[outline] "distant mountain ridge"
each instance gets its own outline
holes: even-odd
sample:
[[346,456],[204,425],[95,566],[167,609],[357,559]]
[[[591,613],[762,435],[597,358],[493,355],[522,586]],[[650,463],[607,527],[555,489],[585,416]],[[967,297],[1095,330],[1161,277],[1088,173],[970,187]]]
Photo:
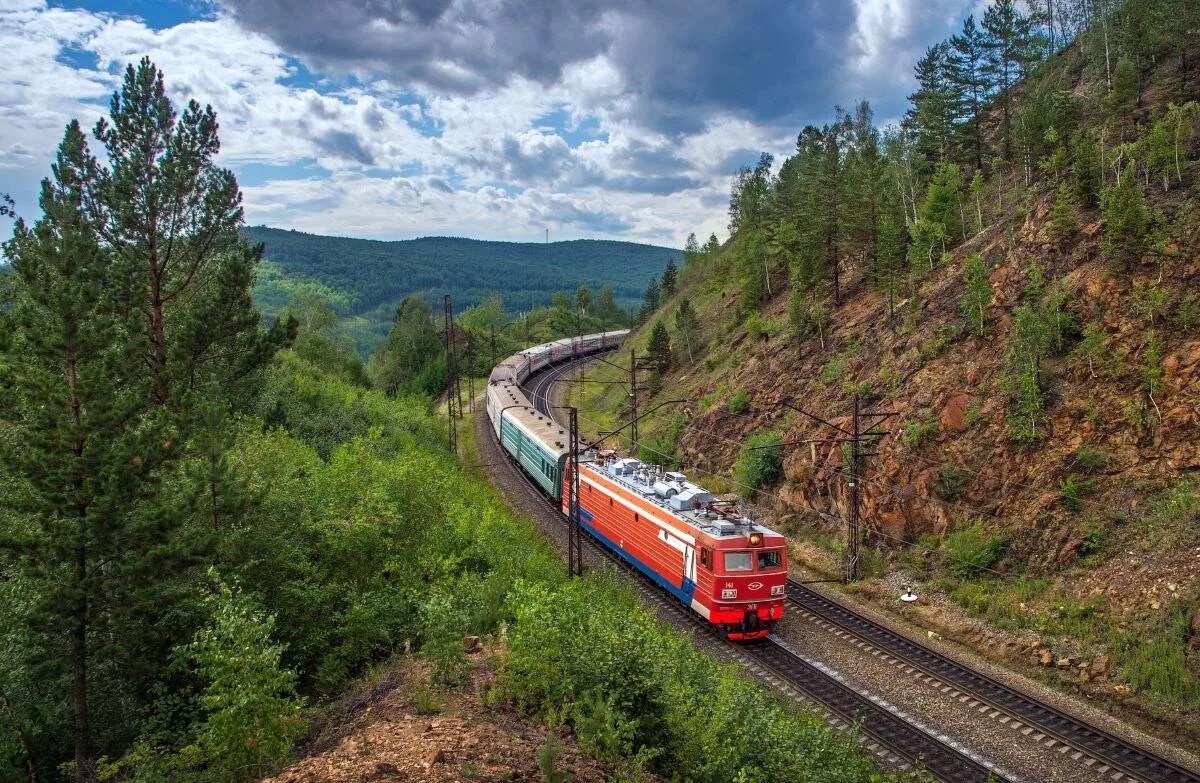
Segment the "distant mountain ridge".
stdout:
[[391,305],[414,293],[434,300],[449,292],[459,308],[477,303],[489,293],[501,293],[511,310],[548,303],[553,291],[573,292],[580,284],[613,286],[616,300],[628,306],[637,303],[650,279],[661,273],[669,258],[679,259],[678,249],[612,240],[576,240],[548,243],[520,243],[449,237],[435,237],[390,241],[325,236],[253,225],[242,232],[251,241],[266,244],[266,257],[277,264],[287,276],[313,278],[356,297],[355,312],[362,312],[384,304]]

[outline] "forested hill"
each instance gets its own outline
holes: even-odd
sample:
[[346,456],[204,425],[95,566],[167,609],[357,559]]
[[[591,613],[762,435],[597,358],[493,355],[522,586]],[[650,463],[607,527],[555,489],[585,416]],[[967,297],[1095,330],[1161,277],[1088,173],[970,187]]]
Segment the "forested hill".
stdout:
[[573,292],[583,283],[595,289],[611,285],[618,305],[636,306],[648,282],[661,273],[669,258],[678,258],[680,252],[670,248],[619,241],[579,240],[549,243],[518,243],[444,237],[429,237],[395,242],[324,236],[257,226],[242,231],[249,240],[266,244],[266,257],[277,264],[288,277],[312,278],[353,296],[352,313],[363,313],[384,305],[390,310],[406,296],[416,294],[434,300],[449,292],[458,307],[475,305],[490,293],[499,293],[512,310],[547,304],[555,291]]

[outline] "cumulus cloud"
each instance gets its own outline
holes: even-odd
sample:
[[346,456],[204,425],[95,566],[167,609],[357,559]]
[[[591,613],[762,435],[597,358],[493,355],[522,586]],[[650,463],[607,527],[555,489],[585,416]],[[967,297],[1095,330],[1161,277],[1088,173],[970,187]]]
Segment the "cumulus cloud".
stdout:
[[722,233],[730,174],[766,150],[778,156],[790,153],[799,126],[828,119],[833,104],[871,97],[881,118],[897,115],[909,86],[909,64],[926,45],[947,35],[973,0],[707,0],[308,0],[207,0],[192,20],[157,27],[131,15],[49,5],[43,0],[10,0],[0,11],[0,38],[13,76],[0,86],[0,164],[7,184],[30,206],[66,120],[77,116],[88,127],[99,117],[126,64],[148,54],[164,71],[172,98],[213,104],[221,121],[222,161],[244,176],[248,218],[318,232],[388,237],[435,232],[536,240],[547,226],[560,236],[617,236],[679,244],[689,231]]

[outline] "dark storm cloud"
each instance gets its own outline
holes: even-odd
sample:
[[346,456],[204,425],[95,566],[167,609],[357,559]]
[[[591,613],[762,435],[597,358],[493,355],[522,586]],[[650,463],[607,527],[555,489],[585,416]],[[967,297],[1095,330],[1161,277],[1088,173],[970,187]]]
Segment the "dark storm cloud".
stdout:
[[312,136],[313,140],[322,151],[330,155],[369,166],[374,164],[375,158],[362,139],[352,132],[339,130],[328,130]]
[[604,53],[621,72],[632,98],[634,121],[671,133],[687,133],[702,127],[711,112],[728,112],[759,122],[770,122],[799,109],[826,111],[839,90],[838,71],[856,51],[854,2],[820,0],[661,0],[654,2],[627,0],[344,0],[222,0],[225,6],[243,25],[263,33],[311,65],[347,71],[361,69],[448,93],[466,94],[503,84],[518,75],[547,85],[557,82],[566,66]]

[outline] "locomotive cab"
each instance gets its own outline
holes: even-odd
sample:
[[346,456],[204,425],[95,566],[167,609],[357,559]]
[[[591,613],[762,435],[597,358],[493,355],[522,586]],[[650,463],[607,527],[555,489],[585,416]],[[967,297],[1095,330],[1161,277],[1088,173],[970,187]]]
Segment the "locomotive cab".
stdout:
[[731,640],[755,640],[769,635],[777,621],[782,618],[787,578],[786,550],[783,537],[751,524],[751,529],[731,536],[714,537],[710,545],[702,546],[700,556],[701,567],[711,571],[712,579],[710,622],[719,626]]

